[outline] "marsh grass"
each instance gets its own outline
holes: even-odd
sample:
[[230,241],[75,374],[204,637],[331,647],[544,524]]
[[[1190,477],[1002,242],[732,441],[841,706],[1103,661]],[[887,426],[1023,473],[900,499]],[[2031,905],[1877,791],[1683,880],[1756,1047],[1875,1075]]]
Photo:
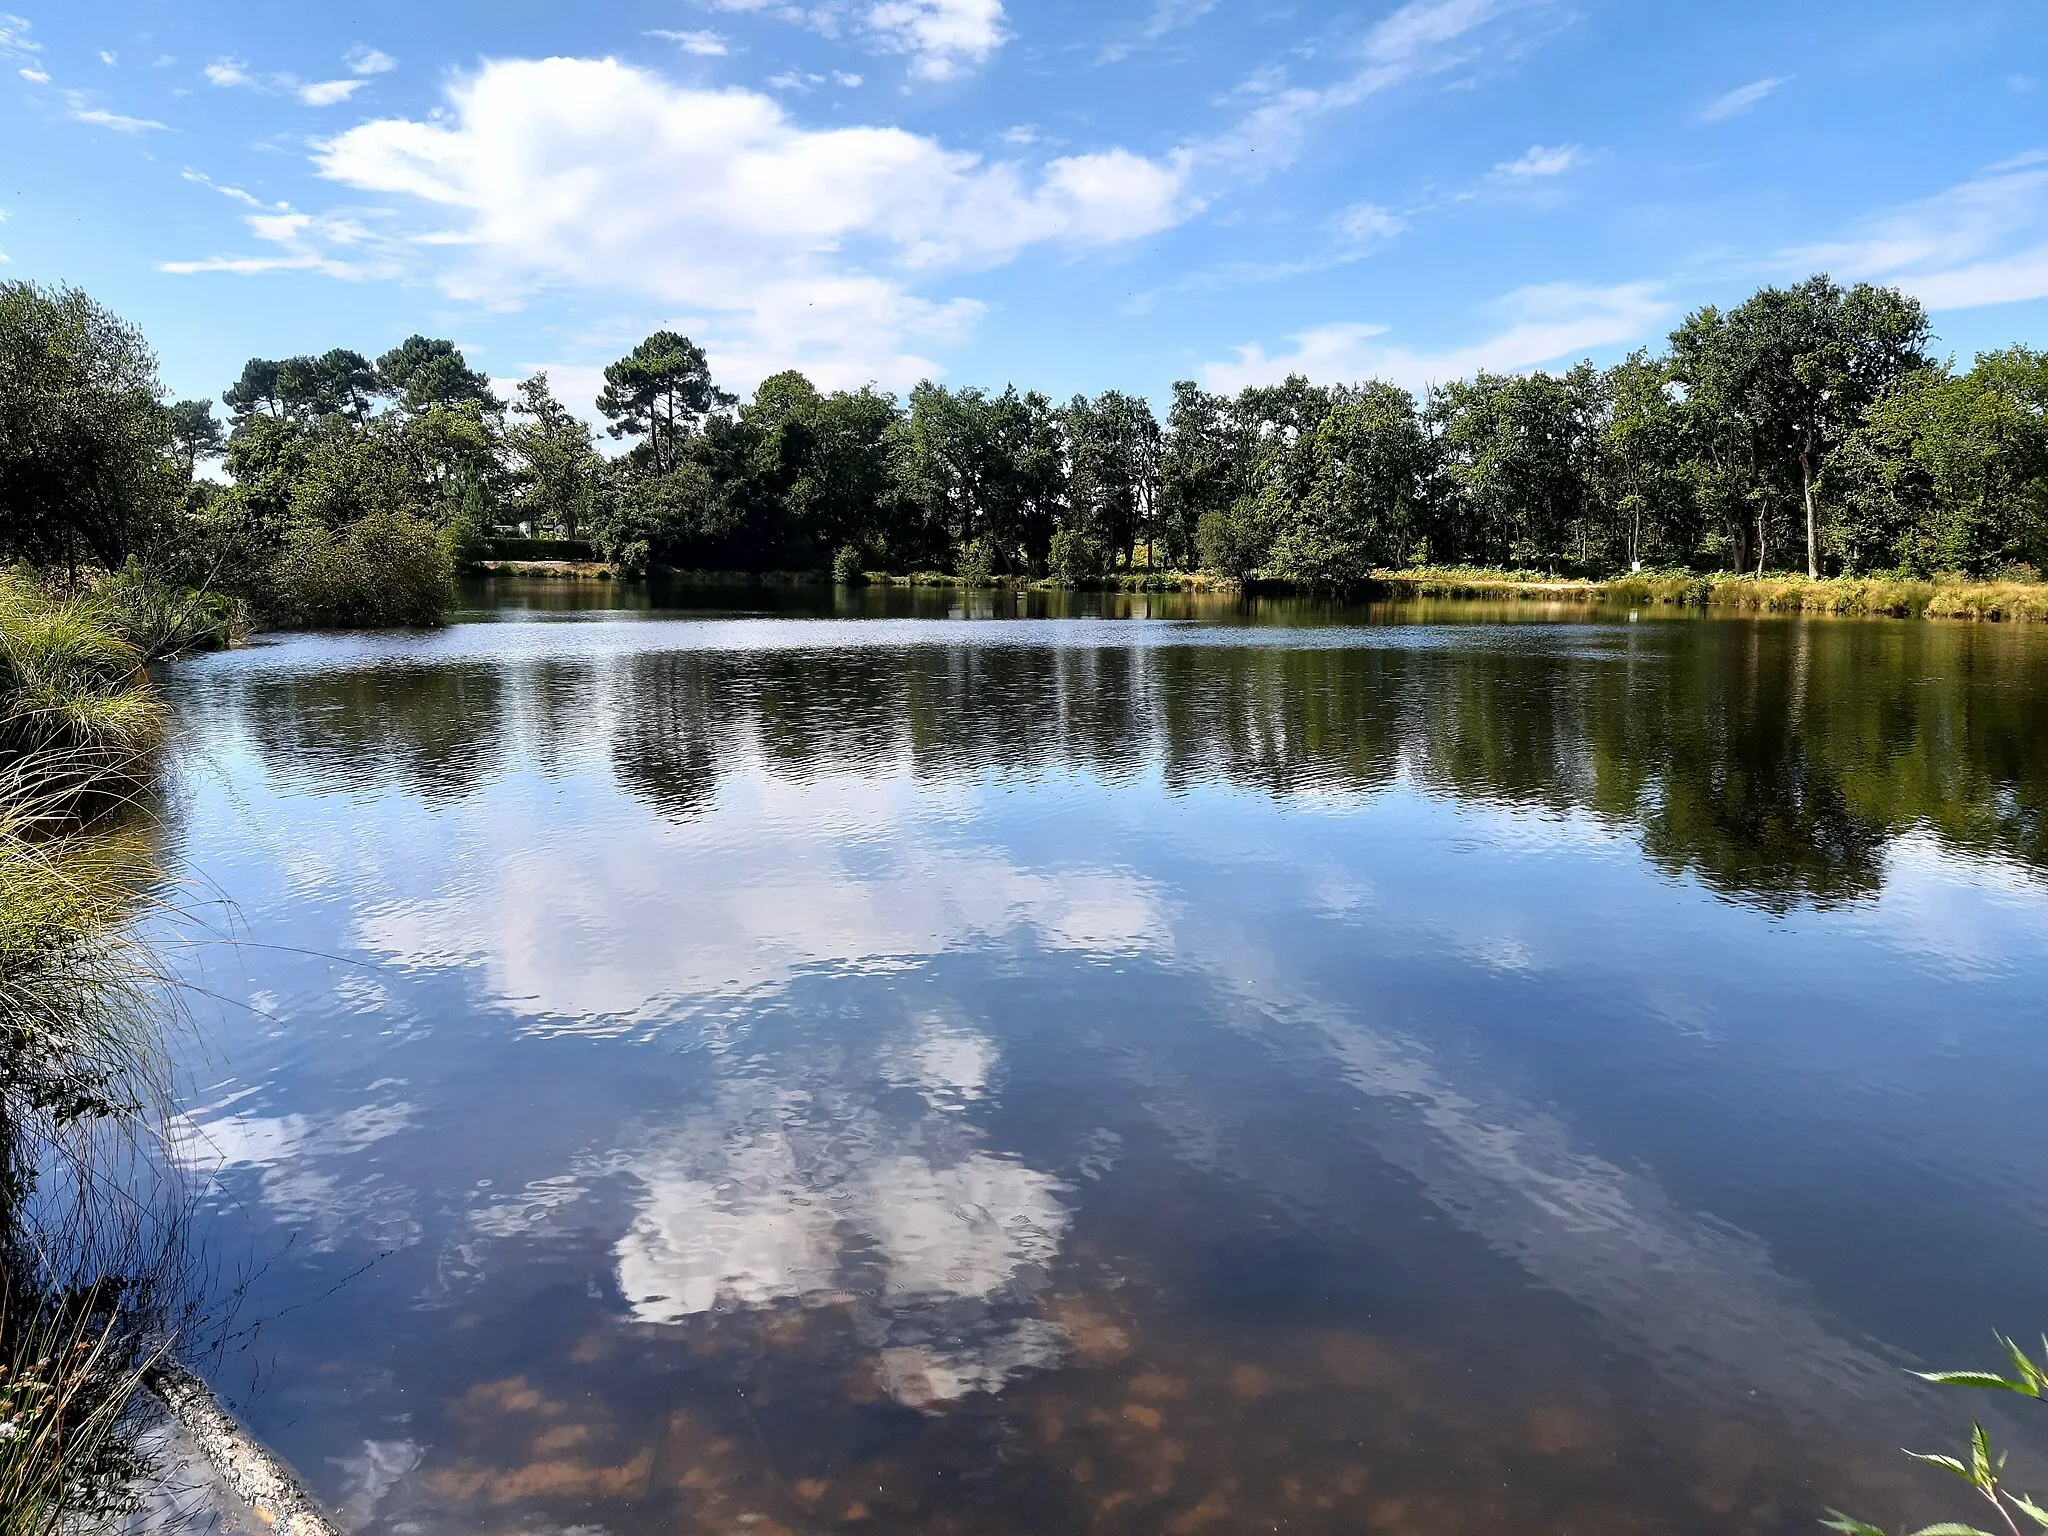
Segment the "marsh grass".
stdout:
[[[0,580],[0,1536],[44,1536],[99,1527],[121,1515],[144,1467],[135,1448],[144,1373],[175,1335],[182,1284],[180,1183],[162,1135],[170,1105],[165,1034],[179,1019],[179,991],[137,926],[164,903],[147,793],[166,718],[143,669],[144,650],[115,628],[135,608],[133,592],[57,600],[20,578]],[[143,622],[170,636],[187,622],[168,610]]]
[[1601,580],[1554,577],[1542,572],[1460,567],[1382,571],[1376,578],[1395,593],[1431,596],[1479,596],[1550,601],[1618,602],[1638,606],[1683,606],[1757,612],[1995,620],[2048,621],[2048,583],[2016,580],[1974,580],[1953,575],[1928,579],[1898,576],[1837,577],[1813,580],[1797,575],[1703,575],[1687,571],[1650,571]]

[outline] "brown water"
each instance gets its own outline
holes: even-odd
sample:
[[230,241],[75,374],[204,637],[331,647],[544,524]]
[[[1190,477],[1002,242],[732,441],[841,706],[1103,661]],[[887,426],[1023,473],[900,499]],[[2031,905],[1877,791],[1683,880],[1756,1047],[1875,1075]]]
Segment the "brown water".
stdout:
[[1827,1504],[1885,1521],[1957,1513],[1893,1448],[1947,1442],[1977,1403],[1912,1384],[1902,1365],[1988,1363],[1988,1332],[2044,1323],[2048,973],[2048,634],[1933,624],[1748,621],[1461,604],[1355,611],[1173,598],[976,600],[909,592],[645,595],[559,584],[485,588],[472,621],[421,637],[300,637],[180,666],[180,842],[195,885],[232,903],[234,944],[202,953],[224,1006],[192,1064],[186,1155],[209,1179],[205,1226],[236,1321],[213,1380],[362,1529],[405,1531],[1807,1531]]

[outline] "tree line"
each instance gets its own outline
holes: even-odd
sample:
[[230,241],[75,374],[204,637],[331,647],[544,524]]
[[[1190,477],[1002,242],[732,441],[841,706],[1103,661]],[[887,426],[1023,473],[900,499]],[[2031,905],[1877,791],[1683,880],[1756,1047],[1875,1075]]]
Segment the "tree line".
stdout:
[[1177,382],[1162,420],[1145,397],[1113,390],[1060,402],[1039,391],[918,384],[904,399],[875,387],[824,392],[795,370],[768,377],[745,402],[717,385],[701,347],[660,330],[606,369],[596,405],[616,452],[536,374],[503,392],[447,341],[415,336],[374,358],[352,350],[250,362],[219,400],[164,403],[141,335],[74,290],[0,284],[0,556],[110,569],[130,556],[234,572],[261,608],[348,607],[347,583],[473,556],[500,529],[586,541],[627,569],[938,571],[1083,582],[1119,570],[1196,567],[1341,592],[1390,567],[1466,564],[1604,574],[1641,565],[1745,572],[2022,574],[2048,557],[2048,354],[2022,346],[1980,355],[1966,372],[1931,355],[1925,311],[1900,291],[1816,277],[1686,316],[1660,352],[1639,351],[1610,367],[1479,375],[1416,393],[1385,381],[1323,385],[1299,377],[1226,395]]

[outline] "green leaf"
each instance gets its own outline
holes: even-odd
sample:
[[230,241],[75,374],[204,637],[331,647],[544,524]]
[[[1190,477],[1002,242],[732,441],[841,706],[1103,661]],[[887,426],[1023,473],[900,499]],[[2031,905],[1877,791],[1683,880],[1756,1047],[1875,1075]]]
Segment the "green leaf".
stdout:
[[1987,1489],[1994,1483],[1996,1470],[1987,1433],[1979,1423],[1973,1421],[1971,1444],[1971,1479],[1978,1487]]
[[2043,1384],[2048,1384],[2048,1377],[2018,1347],[2015,1342],[2008,1338],[2001,1337],[2000,1341],[2005,1347],[2019,1374],[2017,1389],[2031,1396],[2040,1397]]
[[1880,1528],[1867,1524],[1832,1509],[1828,1512],[1831,1517],[1820,1522],[1824,1527],[1840,1532],[1845,1536],[1887,1536]]
[[2048,1512],[2025,1495],[2008,1495],[2014,1504],[2029,1516],[2039,1526],[2048,1529]]
[[1953,1522],[1944,1522],[1922,1527],[1910,1536],[1991,1536],[1991,1534],[1965,1524]]
[[1958,1459],[1943,1455],[1927,1453],[1915,1453],[1907,1451],[1909,1458],[1950,1471],[1966,1482],[1974,1481],[1968,1468]]
[[1972,1371],[1911,1372],[1922,1380],[1937,1384],[2000,1389],[2038,1395],[2030,1384],[2012,1381],[1993,1373]]

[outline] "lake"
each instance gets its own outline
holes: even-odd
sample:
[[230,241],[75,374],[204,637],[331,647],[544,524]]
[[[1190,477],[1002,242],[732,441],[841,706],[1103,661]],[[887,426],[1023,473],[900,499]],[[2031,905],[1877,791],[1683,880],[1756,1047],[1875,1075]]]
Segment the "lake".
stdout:
[[1962,1508],[1896,1448],[1952,1450],[1973,1409],[2007,1434],[1997,1403],[1917,1385],[1904,1368],[1995,1364],[1990,1335],[2048,1326],[2048,635],[2022,627],[1763,619],[1448,603],[1350,609],[1216,599],[789,590],[679,593],[497,581],[431,635],[292,635],[166,669],[180,723],[167,834],[197,920],[181,962],[202,986],[179,1137],[226,1337],[205,1367],[221,1393],[359,1530],[407,1532],[1809,1532],[1829,1504],[1875,1520],[1953,1518]]

